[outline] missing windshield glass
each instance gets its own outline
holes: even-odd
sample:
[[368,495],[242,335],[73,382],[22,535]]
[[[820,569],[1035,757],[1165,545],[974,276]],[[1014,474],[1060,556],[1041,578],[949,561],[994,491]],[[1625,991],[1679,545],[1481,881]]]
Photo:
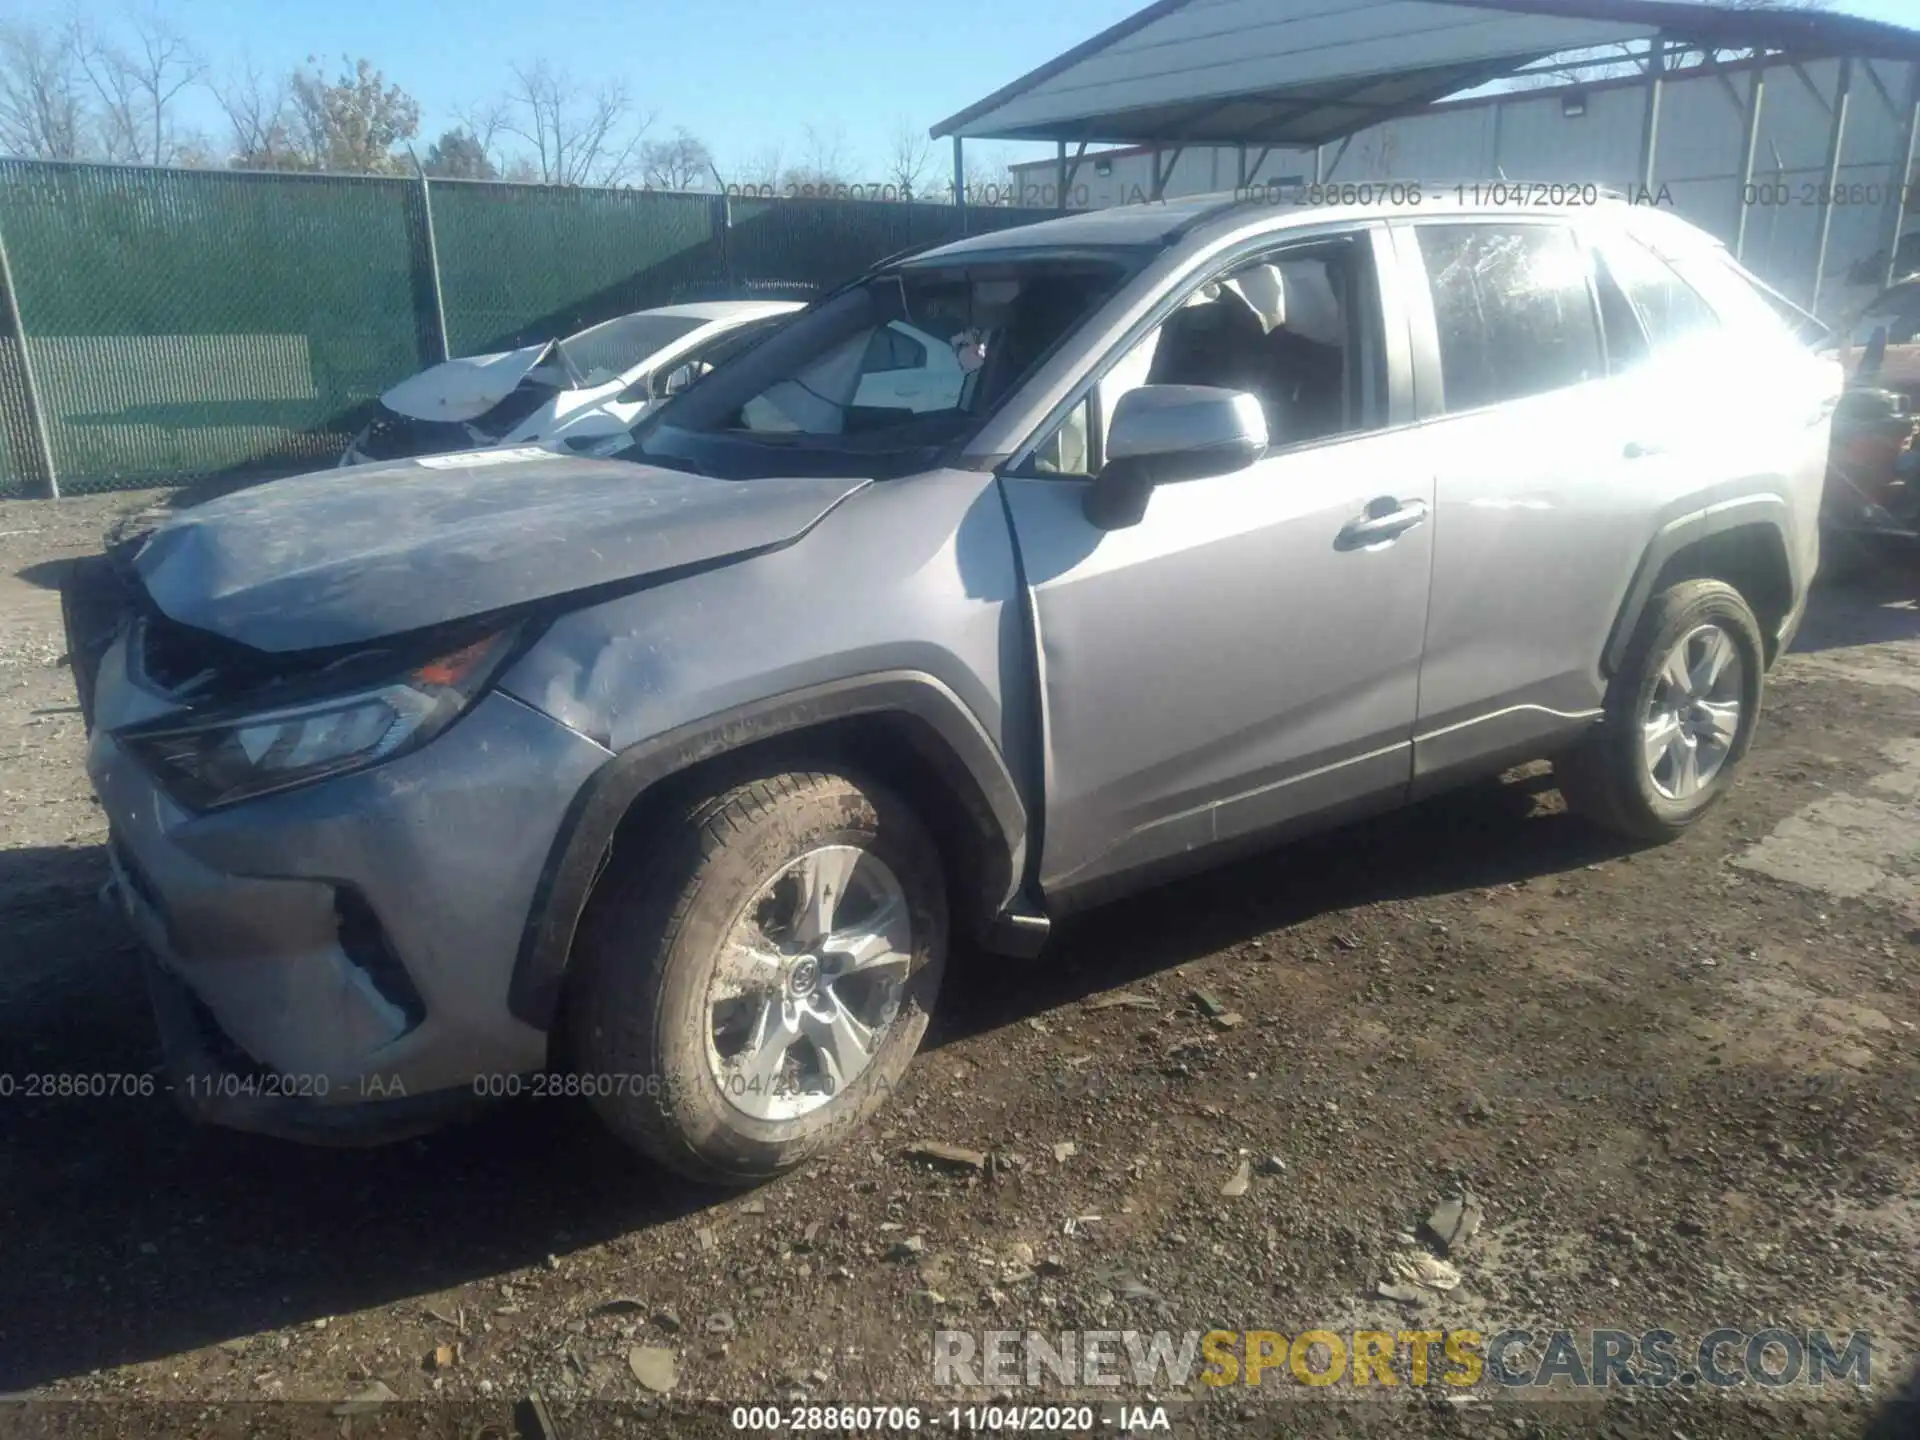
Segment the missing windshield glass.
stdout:
[[806,451],[805,473],[874,473],[876,457],[926,453],[959,442],[985,419],[1033,368],[1114,293],[1131,269],[1120,261],[1077,258],[903,268],[871,279],[830,298],[715,375],[641,436],[640,452],[647,458],[743,477],[796,469],[792,451]]

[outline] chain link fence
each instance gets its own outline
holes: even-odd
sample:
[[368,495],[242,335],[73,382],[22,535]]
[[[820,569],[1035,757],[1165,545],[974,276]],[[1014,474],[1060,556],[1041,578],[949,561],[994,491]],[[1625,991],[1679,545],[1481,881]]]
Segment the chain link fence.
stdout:
[[382,390],[448,355],[483,353],[551,338],[630,310],[753,289],[760,281],[835,287],[883,256],[916,245],[1045,218],[1053,211],[854,200],[769,200],[440,180],[185,170],[0,160],[0,497],[82,493],[315,468],[336,459]]

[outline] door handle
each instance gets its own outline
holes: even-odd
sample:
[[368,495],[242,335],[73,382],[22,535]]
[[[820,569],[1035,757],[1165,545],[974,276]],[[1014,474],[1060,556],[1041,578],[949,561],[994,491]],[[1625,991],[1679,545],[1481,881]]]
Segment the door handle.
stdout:
[[1337,548],[1344,549],[1362,548],[1388,541],[1423,522],[1428,514],[1428,505],[1421,500],[1403,501],[1391,496],[1382,496],[1371,501],[1363,512],[1343,526],[1338,537]]

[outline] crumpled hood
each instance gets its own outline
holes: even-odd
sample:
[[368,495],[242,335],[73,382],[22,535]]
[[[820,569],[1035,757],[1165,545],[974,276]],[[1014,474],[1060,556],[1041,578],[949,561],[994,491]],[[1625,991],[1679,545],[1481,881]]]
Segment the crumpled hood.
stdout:
[[381,403],[391,411],[410,418],[430,421],[457,422],[478,417],[505,398],[548,354],[554,342],[546,341],[512,351],[449,359],[403,380],[382,394]]
[[361,643],[478,614],[681,568],[735,559],[796,540],[842,498],[870,483],[862,479],[786,478],[728,481],[616,460],[589,460],[538,450],[495,450],[308,475],[238,491],[176,514],[146,536],[132,562],[153,603],[175,621],[269,652],[281,653]]

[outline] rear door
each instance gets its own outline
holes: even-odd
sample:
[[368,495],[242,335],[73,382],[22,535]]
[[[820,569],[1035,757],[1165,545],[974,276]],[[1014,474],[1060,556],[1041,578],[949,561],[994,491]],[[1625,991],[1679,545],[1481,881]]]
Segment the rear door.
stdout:
[[1644,546],[1664,467],[1621,383],[1610,375],[1589,256],[1564,218],[1412,221],[1394,230],[1411,292],[1430,303],[1416,308],[1412,327],[1422,429],[1437,485],[1433,577],[1415,742],[1415,793],[1461,767],[1530,751],[1597,718],[1603,694],[1597,659]]

